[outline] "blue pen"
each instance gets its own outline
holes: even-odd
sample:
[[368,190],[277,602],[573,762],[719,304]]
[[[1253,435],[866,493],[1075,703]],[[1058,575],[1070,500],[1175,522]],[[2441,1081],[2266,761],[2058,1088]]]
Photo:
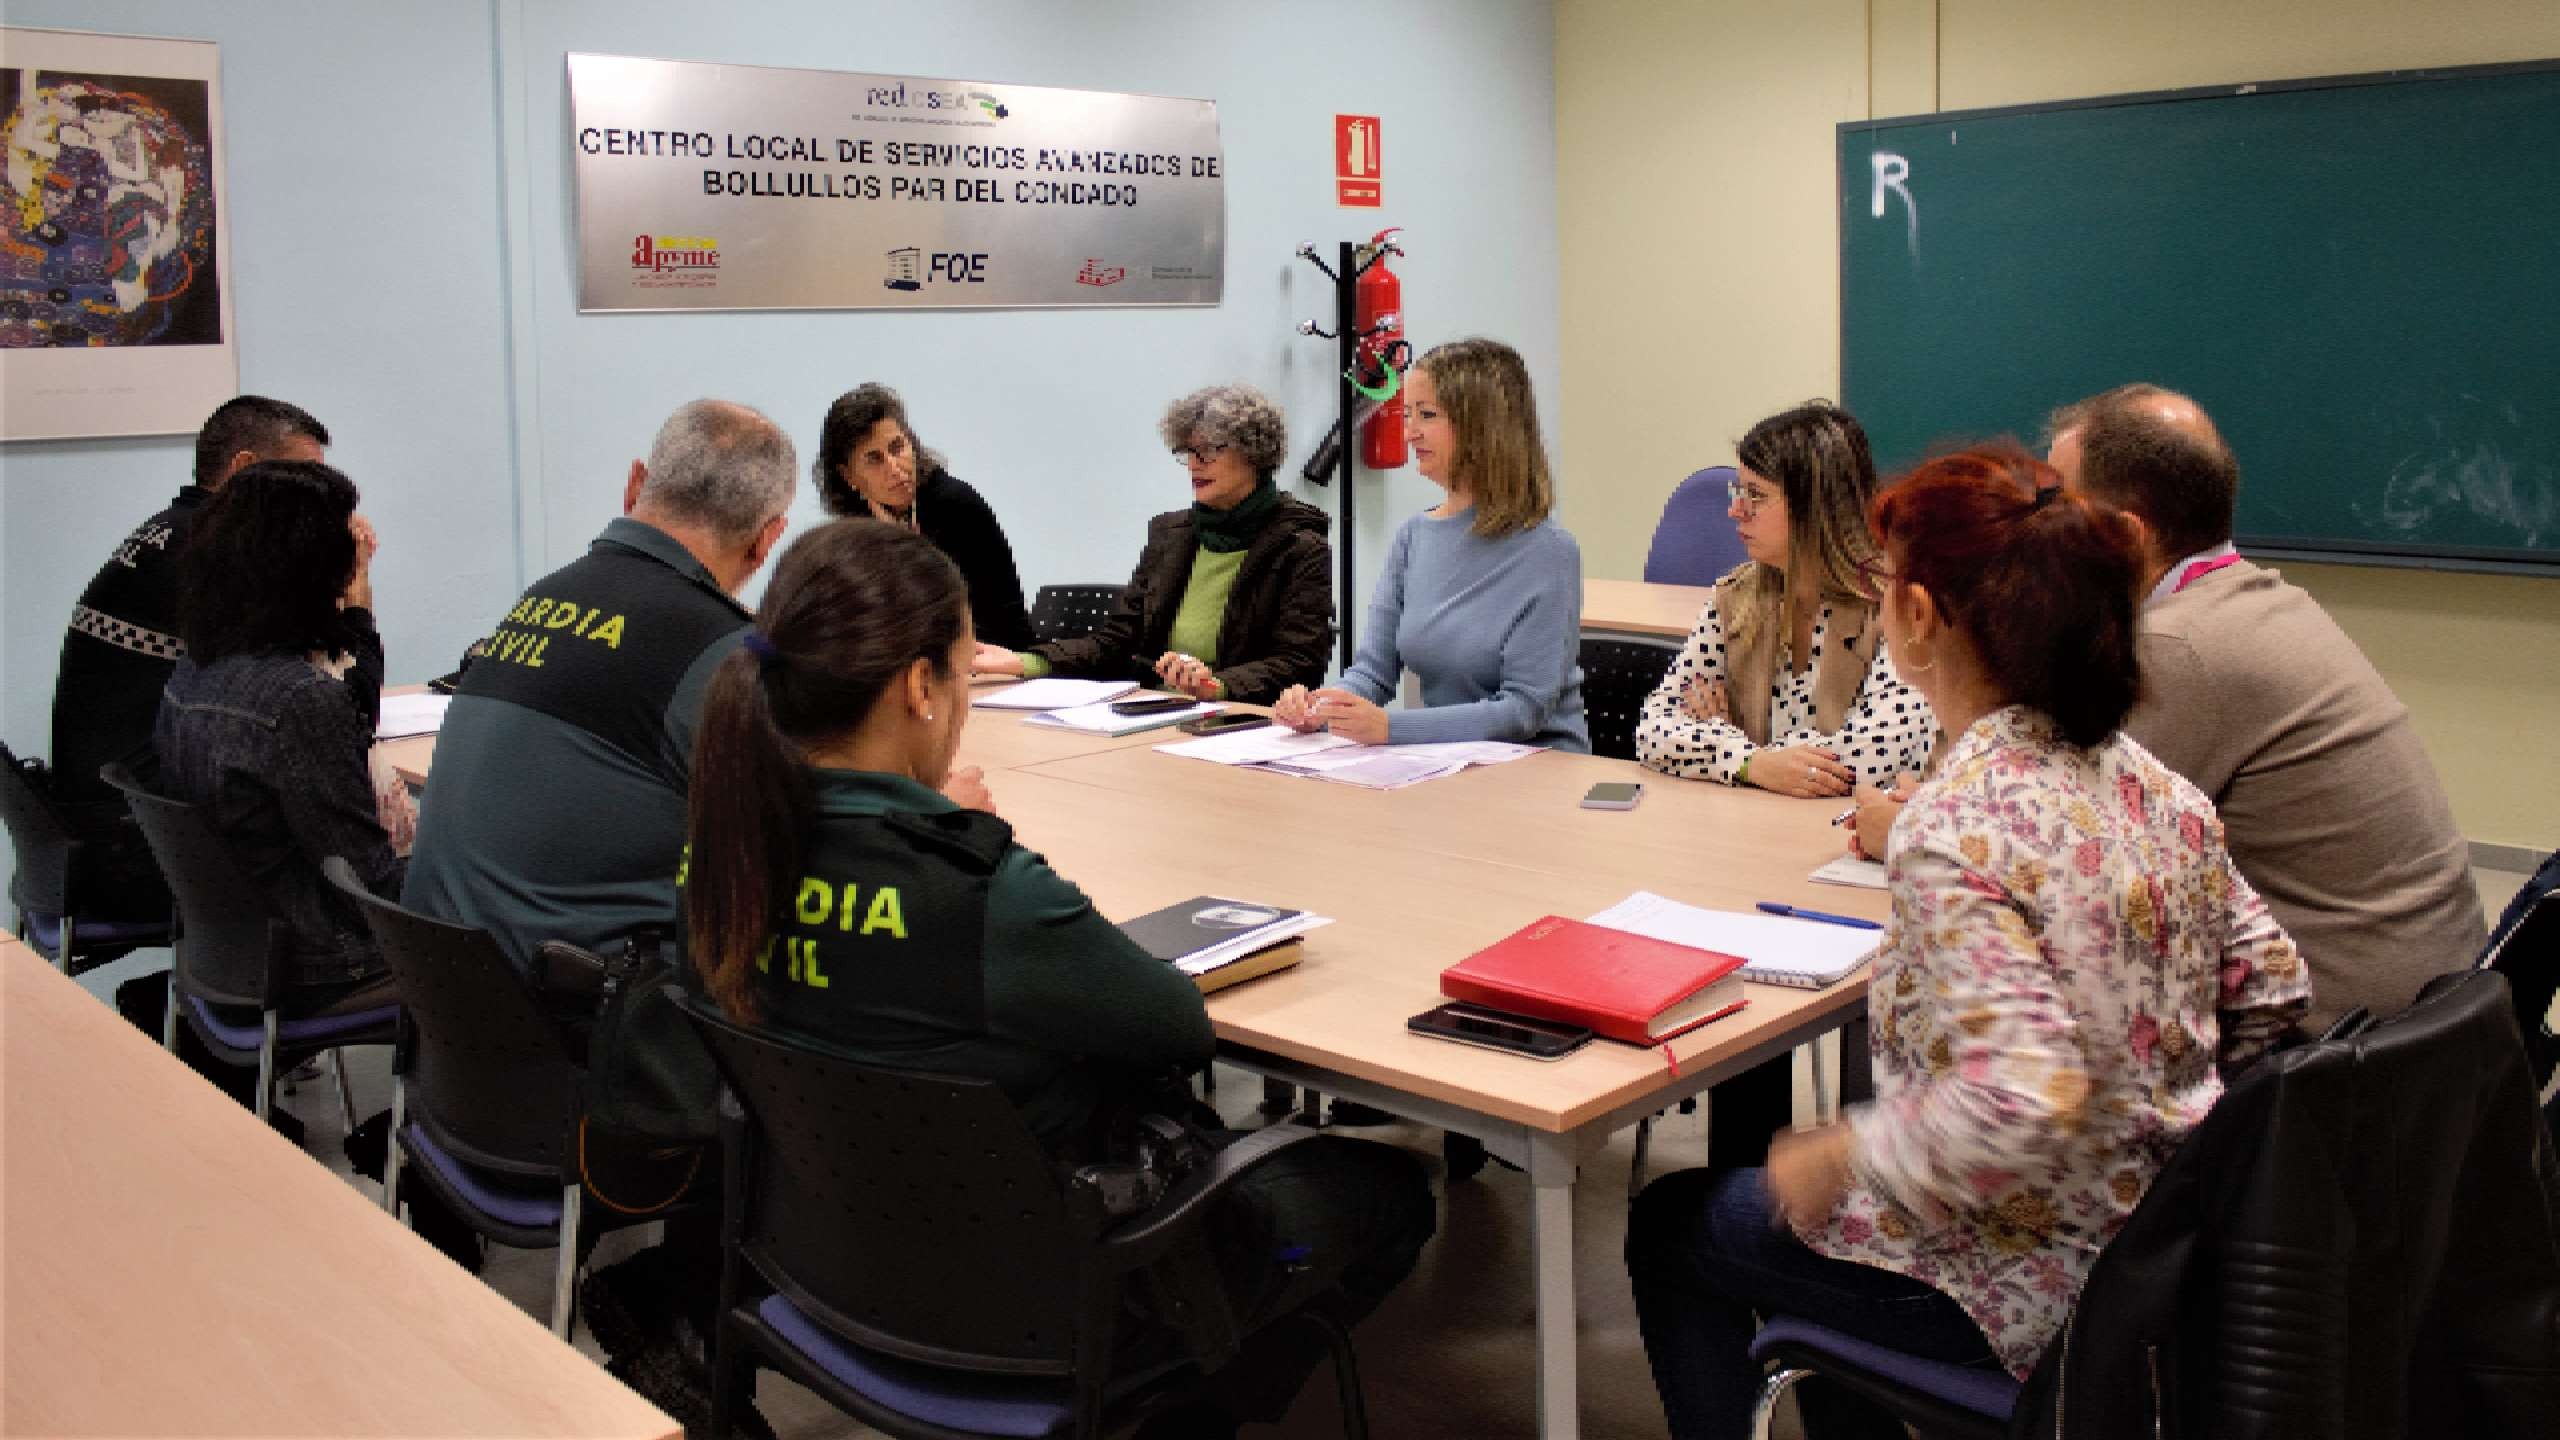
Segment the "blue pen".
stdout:
[[1758,902],[1756,908],[1769,914],[1871,930],[1881,930],[1884,926],[1871,920],[1817,911],[1776,902]]

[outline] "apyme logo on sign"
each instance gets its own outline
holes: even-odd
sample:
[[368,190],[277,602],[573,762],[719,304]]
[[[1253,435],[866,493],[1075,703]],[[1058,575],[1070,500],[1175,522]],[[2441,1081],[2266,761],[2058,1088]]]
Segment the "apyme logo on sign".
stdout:
[[924,252],[918,247],[899,247],[886,253],[887,271],[883,282],[885,288],[901,291],[918,291],[928,284],[984,284],[988,281],[990,255],[985,252]]
[[1106,287],[1120,283],[1127,276],[1127,266],[1105,266],[1099,258],[1087,257],[1082,268],[1076,276],[1076,284],[1095,287]]
[[717,285],[721,259],[717,237],[702,235],[643,235],[634,236],[630,265],[634,285],[643,288],[705,288]]

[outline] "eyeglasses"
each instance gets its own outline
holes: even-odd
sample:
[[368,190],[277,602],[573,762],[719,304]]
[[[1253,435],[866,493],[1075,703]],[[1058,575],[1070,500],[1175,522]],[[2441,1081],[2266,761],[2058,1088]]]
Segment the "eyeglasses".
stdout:
[[1234,448],[1232,444],[1210,443],[1195,443],[1189,446],[1172,450],[1172,457],[1178,464],[1187,468],[1196,464],[1203,464]]
[[1730,502],[1746,518],[1752,517],[1777,497],[1774,493],[1748,485],[1738,478],[1726,483]]

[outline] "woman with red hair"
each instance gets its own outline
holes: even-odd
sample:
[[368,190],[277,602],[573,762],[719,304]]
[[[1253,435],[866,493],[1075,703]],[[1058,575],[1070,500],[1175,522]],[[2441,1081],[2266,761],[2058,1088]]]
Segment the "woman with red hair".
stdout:
[[[2308,1007],[2308,979],[2294,948],[2230,860],[2209,801],[2118,730],[2140,686],[2133,641],[2138,552],[2125,515],[2062,491],[2050,468],[2007,446],[1963,452],[1927,464],[1872,503],[1881,621],[1900,673],[1923,694],[1951,739],[1897,824],[1889,874],[1894,923],[1876,958],[1869,1003],[1877,1098],[1829,1126],[1780,1137],[1763,1169],[1684,1171],[1647,1188],[1631,1218],[1627,1256],[1648,1351],[1675,1437],[1744,1436],[1760,1376],[1746,1356],[1756,1314],[1787,1313],[1925,1358],[2027,1371],[2060,1329],[2091,1262],[2222,1090],[2222,1074],[2257,1057]],[[1818,1437],[1902,1431],[1853,1397],[1807,1385],[1807,1430]]]

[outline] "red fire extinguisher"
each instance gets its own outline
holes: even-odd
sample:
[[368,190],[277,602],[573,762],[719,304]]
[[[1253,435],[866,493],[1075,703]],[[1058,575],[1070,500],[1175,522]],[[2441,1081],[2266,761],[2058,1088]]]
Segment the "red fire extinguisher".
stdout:
[[1378,255],[1358,280],[1355,297],[1355,331],[1361,338],[1355,384],[1381,402],[1362,424],[1360,462],[1374,470],[1400,468],[1408,459],[1401,371],[1411,348],[1403,343],[1400,281],[1388,266],[1388,257],[1404,254],[1396,240],[1401,230],[1391,227],[1375,234],[1369,243]]

